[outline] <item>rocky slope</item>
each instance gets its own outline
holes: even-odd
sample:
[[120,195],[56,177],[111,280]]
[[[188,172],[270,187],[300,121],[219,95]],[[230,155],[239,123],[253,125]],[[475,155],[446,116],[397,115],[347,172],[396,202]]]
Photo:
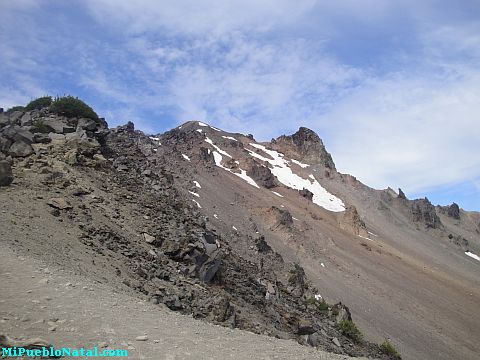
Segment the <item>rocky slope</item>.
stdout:
[[[445,359],[456,358],[474,359],[478,350],[475,334],[480,331],[476,305],[480,299],[479,262],[468,254],[480,254],[480,223],[478,214],[466,212],[453,205],[447,208],[433,206],[427,199],[411,200],[391,190],[374,190],[358,182],[354,177],[338,173],[332,159],[317,134],[305,128],[290,136],[282,136],[268,143],[259,143],[250,135],[228,133],[200,122],[189,122],[164,134],[149,136],[135,130],[132,123],[109,131],[105,122],[57,117],[45,110],[0,115],[0,181],[9,190],[0,190],[0,196],[7,209],[2,212],[1,239],[5,244],[135,295],[211,322],[296,341],[330,351],[357,356],[392,358],[370,340],[381,342],[386,337],[399,347],[405,358]],[[366,341],[350,328],[351,313],[365,333]],[[48,124],[48,132],[38,132],[38,124]]]

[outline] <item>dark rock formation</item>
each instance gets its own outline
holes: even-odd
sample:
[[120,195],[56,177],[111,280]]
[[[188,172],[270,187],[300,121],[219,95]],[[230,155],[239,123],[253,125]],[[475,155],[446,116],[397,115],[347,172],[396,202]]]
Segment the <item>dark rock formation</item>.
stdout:
[[400,199],[407,200],[407,198],[405,194],[404,193],[400,187],[398,190],[398,198]]
[[11,184],[13,180],[13,176],[12,172],[11,165],[7,160],[0,160],[0,186],[7,186]]
[[304,188],[305,189],[299,190],[299,192],[300,196],[304,197],[311,201],[312,201],[313,197],[313,193],[309,190]]
[[430,202],[427,198],[423,199],[418,199],[411,201],[410,208],[413,221],[418,223],[422,223],[428,228],[438,228],[442,227],[442,223],[441,223],[440,219],[436,213],[435,208]]
[[246,174],[256,181],[256,183],[266,188],[272,188],[276,186],[276,182],[275,178],[271,172],[269,168],[263,165],[259,164],[259,162],[254,159],[248,159]]
[[313,131],[304,127],[300,127],[296,133],[290,136],[283,135],[276,139],[275,144],[275,148],[279,148],[288,156],[292,158],[297,158],[308,164],[320,164],[331,170],[336,171],[335,165],[330,154],[326,150],[325,146],[319,136]]
[[458,205],[459,204],[453,203],[448,207],[447,212],[448,216],[458,220],[460,219],[460,209]]

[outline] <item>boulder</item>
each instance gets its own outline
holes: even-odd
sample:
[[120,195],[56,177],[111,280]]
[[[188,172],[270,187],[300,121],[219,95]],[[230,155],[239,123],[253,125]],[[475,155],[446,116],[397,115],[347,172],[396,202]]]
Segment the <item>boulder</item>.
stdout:
[[12,126],[9,126],[5,127],[2,131],[2,135],[7,138],[13,141],[13,142],[18,141],[20,141],[28,144],[32,144],[34,136],[31,132],[26,129],[16,125]]
[[48,134],[48,137],[53,141],[65,141],[66,139],[65,135],[52,132]]
[[61,210],[65,210],[73,208],[65,198],[57,197],[59,198],[50,198],[47,202],[48,205],[52,207]]
[[26,113],[21,117],[20,122],[20,124],[22,127],[27,126],[31,126],[32,124],[32,117],[30,113]]
[[76,130],[70,126],[64,121],[62,119],[58,118],[54,117],[56,118],[48,118],[43,120],[43,124],[53,129],[53,132],[57,134],[63,134],[65,133],[64,128],[70,129],[74,129],[71,131],[66,131],[69,132],[73,132]]
[[248,159],[247,166],[246,174],[252,178],[258,184],[266,188],[272,188],[276,186],[275,178],[269,168],[259,163],[254,159]]
[[13,142],[9,139],[5,137],[0,136],[0,152],[8,153],[8,151],[12,143]]
[[332,307],[332,313],[336,314],[335,317],[335,322],[338,324],[342,322],[343,321],[350,321],[352,320],[351,313],[348,307],[339,302]]
[[300,319],[298,323],[297,332],[298,335],[309,335],[315,333],[315,330],[313,326],[312,322],[306,319]]
[[24,114],[24,112],[22,111],[15,111],[9,114],[9,122],[12,124],[18,124],[19,122],[19,121]]
[[146,233],[143,233],[143,235],[144,241],[150,244],[154,243],[156,239],[155,238],[155,237],[150,235]]
[[312,192],[309,190],[304,188],[301,190],[299,190],[299,194],[303,197],[311,201],[312,201],[313,197],[313,192]]
[[16,141],[10,146],[9,150],[9,154],[13,156],[14,157],[26,157],[34,153],[34,149],[33,148],[30,144],[23,141]]
[[94,120],[86,118],[81,118],[78,120],[77,127],[77,131],[80,130],[93,131],[97,128],[97,124]]
[[11,184],[13,180],[13,176],[12,172],[11,165],[7,160],[0,160],[0,186],[7,186]]

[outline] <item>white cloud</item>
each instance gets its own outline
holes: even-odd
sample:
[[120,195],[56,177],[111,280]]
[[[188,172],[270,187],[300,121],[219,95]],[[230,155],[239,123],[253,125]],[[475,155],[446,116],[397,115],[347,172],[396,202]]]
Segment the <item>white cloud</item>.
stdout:
[[328,116],[335,133],[330,140],[331,149],[339,169],[356,175],[367,184],[381,188],[398,185],[409,192],[419,192],[441,186],[453,184],[480,176],[480,141],[480,71],[465,69],[464,73],[453,79],[421,79],[403,78],[399,75],[393,78],[374,80],[363,85],[356,93],[340,102]]

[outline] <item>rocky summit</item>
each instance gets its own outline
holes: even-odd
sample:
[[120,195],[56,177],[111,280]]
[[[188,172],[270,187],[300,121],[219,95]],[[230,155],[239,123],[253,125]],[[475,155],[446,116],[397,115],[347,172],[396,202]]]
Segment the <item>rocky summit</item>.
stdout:
[[[62,115],[46,107],[29,111],[23,110],[0,114],[0,245],[54,268],[64,270],[124,295],[211,323],[296,342],[319,351],[377,359],[475,359],[479,350],[480,316],[477,309],[480,298],[480,262],[475,256],[480,253],[480,215],[460,209],[455,203],[448,207],[433,206],[428,199],[408,200],[401,191],[371,189],[350,175],[340,174],[320,137],[310,129],[300,128],[295,134],[281,136],[269,142],[259,142],[251,135],[226,132],[202,122],[188,122],[162,134],[144,134],[131,123],[110,129],[105,120]],[[41,333],[29,334],[27,320],[14,328],[0,322],[0,335],[15,337],[47,336]],[[54,322],[48,342],[57,343],[66,327]],[[135,340],[148,344],[151,337],[140,333]],[[127,344],[137,357],[135,346]],[[10,318],[3,309],[0,315]]]

